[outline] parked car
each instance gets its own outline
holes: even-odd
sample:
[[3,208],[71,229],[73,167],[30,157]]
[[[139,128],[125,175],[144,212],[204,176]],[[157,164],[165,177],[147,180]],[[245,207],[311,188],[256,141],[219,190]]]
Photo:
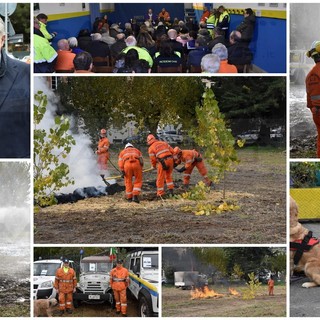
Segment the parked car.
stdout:
[[181,144],[183,141],[183,137],[179,132],[174,130],[169,130],[171,131],[158,131],[157,135],[160,141],[165,141],[170,144]]

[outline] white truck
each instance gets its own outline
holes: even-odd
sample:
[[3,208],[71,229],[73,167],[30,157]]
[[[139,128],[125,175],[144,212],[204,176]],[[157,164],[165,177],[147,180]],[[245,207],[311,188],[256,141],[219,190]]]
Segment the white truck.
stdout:
[[[34,261],[33,288],[33,299],[41,299],[56,298],[57,294],[54,285],[56,270],[61,267],[62,267],[63,263],[60,259],[49,259],[45,260],[40,260]],[[71,267],[74,268],[74,261],[69,261]]]
[[202,274],[201,274],[197,271],[177,271],[179,272],[174,272],[174,284],[176,288],[179,288],[184,290],[187,289],[197,288],[205,286],[209,285],[208,284],[208,280],[206,275]]
[[129,270],[130,283],[128,290],[133,297],[137,300],[139,305],[138,314],[141,317],[147,317],[158,316],[159,302],[159,262],[158,250],[151,248],[146,248],[144,249],[135,251],[128,254],[125,260],[125,267]]
[[110,272],[113,267],[113,264],[109,257],[110,256],[89,256],[81,259],[80,264],[80,269],[79,282],[78,280],[76,291],[73,296],[73,302],[75,307],[78,307],[81,302],[92,304],[99,303],[109,302],[114,307],[114,300],[112,290],[110,286]]

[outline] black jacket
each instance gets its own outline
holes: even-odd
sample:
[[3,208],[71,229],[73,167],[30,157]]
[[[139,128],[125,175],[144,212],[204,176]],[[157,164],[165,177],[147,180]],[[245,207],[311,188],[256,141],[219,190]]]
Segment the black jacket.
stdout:
[[0,74],[0,158],[30,158],[30,66],[23,62],[9,58],[3,49],[1,53]]
[[245,42],[250,42],[252,39],[254,34],[254,30],[256,19],[255,15],[251,15],[249,16],[244,18],[244,19],[239,26],[237,26],[236,30],[240,31],[241,35],[241,40]]

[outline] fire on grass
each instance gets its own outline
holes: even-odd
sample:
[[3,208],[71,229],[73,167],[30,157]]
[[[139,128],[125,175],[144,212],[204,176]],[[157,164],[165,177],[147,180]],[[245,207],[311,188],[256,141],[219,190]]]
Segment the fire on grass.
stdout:
[[[209,289],[209,287],[207,286],[202,287],[204,288],[195,288],[195,289],[191,291],[191,300],[198,299],[202,299],[213,298],[215,299],[227,296],[227,294],[221,294],[216,292],[216,291]],[[229,288],[229,295],[234,296],[240,296],[240,293],[236,290],[233,288]]]

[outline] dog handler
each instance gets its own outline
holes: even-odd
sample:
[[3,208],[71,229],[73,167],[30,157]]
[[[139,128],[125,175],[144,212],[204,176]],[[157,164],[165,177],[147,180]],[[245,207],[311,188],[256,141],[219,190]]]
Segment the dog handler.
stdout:
[[129,273],[127,269],[123,267],[123,260],[118,259],[117,262],[116,267],[111,270],[110,275],[110,283],[111,287],[113,290],[114,296],[116,303],[116,313],[118,314],[122,313],[122,317],[127,315],[127,301],[126,290],[129,285],[130,282],[129,277]]
[[63,266],[57,269],[56,273],[54,286],[56,290],[59,295],[59,311],[60,309],[59,315],[63,315],[65,311],[69,314],[72,314],[72,306],[73,294],[76,290],[77,283],[76,274],[73,268],[69,267],[69,261],[66,257],[63,261]]

